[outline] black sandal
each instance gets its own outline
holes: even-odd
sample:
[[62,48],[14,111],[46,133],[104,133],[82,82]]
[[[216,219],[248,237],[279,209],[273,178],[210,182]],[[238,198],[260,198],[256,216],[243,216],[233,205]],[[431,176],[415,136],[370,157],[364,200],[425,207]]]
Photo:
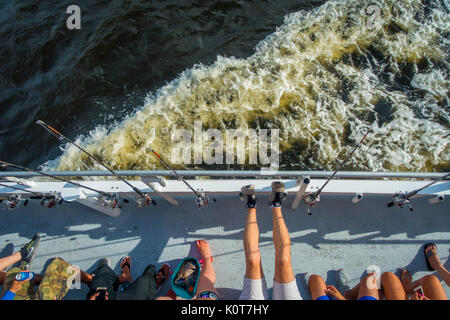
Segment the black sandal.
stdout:
[[121,270],[122,268],[122,271],[125,266],[129,266],[128,267],[131,273],[131,265],[126,261],[124,260],[127,258],[129,258],[131,263],[131,258],[130,256],[126,256],[122,257],[122,258],[120,262]]
[[[437,255],[436,248],[437,250],[435,243],[426,243],[423,249],[427,266],[430,271],[434,271],[436,269],[432,268],[432,267],[428,259],[433,255]],[[427,252],[426,251],[429,247],[433,246],[434,246],[434,248]]]

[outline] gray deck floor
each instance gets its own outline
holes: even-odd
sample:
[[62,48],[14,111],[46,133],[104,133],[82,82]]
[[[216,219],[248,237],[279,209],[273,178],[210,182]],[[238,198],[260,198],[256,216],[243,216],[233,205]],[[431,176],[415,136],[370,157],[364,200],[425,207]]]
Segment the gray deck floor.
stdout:
[[[36,272],[42,272],[46,262],[53,257],[60,257],[86,271],[92,271],[96,261],[105,256],[110,258],[114,269],[119,273],[119,259],[125,255],[132,255],[132,274],[136,280],[149,263],[158,264],[169,261],[174,267],[181,258],[191,255],[198,255],[192,243],[199,238],[208,240],[212,249],[217,279],[216,286],[224,299],[237,299],[240,293],[245,267],[242,240],[246,211],[237,197],[220,197],[205,210],[197,210],[192,197],[177,198],[180,206],[174,207],[157,197],[158,206],[138,209],[131,203],[125,206],[121,216],[115,219],[98,213],[79,204],[66,204],[50,210],[33,203],[14,212],[0,211],[0,257],[5,256],[17,250],[37,232],[42,233],[42,240],[31,269]],[[369,265],[379,266],[381,272],[388,271],[396,272],[399,267],[407,267],[416,279],[428,273],[422,251],[422,245],[427,242],[436,242],[441,261],[450,269],[449,253],[450,243],[450,202],[429,205],[426,199],[414,199],[415,212],[411,212],[406,208],[385,208],[390,199],[378,196],[367,197],[358,204],[352,204],[350,200],[337,196],[322,196],[322,201],[310,217],[302,203],[295,212],[288,208],[293,198],[289,195],[283,213],[291,236],[293,267],[300,291],[304,299],[311,299],[302,277],[306,271],[322,275],[329,284],[334,284],[335,270],[343,267],[350,276],[353,285],[357,284],[362,274]],[[272,241],[272,229],[271,212],[266,199],[258,198],[258,209],[262,263],[269,287],[271,289],[274,270],[274,249]],[[81,289],[71,289],[64,299],[84,299],[88,288],[83,284]],[[449,298],[450,289],[442,282]]]

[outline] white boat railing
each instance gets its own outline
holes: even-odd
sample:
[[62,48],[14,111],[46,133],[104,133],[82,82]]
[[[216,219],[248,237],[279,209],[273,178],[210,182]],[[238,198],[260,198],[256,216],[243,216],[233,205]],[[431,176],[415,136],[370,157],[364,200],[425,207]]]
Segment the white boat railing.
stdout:
[[[333,171],[251,171],[226,170],[176,170],[181,176],[190,177],[227,177],[231,178],[242,177],[265,178],[266,177],[297,177],[308,176],[311,178],[329,178],[333,173]],[[446,172],[431,173],[429,172],[424,173],[420,172],[381,172],[359,171],[341,171],[336,174],[334,178],[347,179],[400,179],[434,179],[441,178]],[[109,177],[114,175],[110,172],[104,171],[43,171],[47,174],[59,177]],[[159,176],[171,177],[175,177],[174,172],[167,170],[155,170],[151,171],[139,170],[117,170],[116,173],[120,176],[156,177]],[[0,179],[6,177],[23,177],[27,178],[34,177],[40,177],[41,175],[33,172],[19,171],[4,171],[0,173]]]

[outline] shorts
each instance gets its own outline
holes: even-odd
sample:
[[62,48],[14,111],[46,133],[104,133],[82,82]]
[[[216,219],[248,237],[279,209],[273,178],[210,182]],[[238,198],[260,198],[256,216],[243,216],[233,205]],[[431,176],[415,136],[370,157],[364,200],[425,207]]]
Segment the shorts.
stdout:
[[259,279],[249,279],[244,276],[243,288],[240,296],[238,300],[268,300],[270,299],[265,278]]
[[363,296],[358,299],[359,300],[378,300],[377,298],[370,296]]
[[302,300],[302,298],[299,291],[296,280],[294,278],[294,280],[288,283],[279,283],[274,280],[273,287],[273,295],[272,299],[275,300]]
[[[244,278],[243,288],[239,300],[268,300],[270,299],[265,278],[259,279],[249,279],[245,277]],[[274,280],[273,287],[273,293],[272,300],[302,300],[300,293],[297,286],[296,279],[288,283],[279,283]]]
[[333,298],[327,295],[323,295],[319,297],[314,300],[334,300]]
[[[55,258],[47,267],[44,275],[36,292],[34,289],[34,280],[25,282],[20,290],[15,295],[14,300],[61,300],[66,294],[72,285],[72,281],[76,279],[79,275],[79,270],[60,258]],[[8,271],[5,280],[3,293],[10,288],[16,274],[22,270],[18,268],[13,268]]]

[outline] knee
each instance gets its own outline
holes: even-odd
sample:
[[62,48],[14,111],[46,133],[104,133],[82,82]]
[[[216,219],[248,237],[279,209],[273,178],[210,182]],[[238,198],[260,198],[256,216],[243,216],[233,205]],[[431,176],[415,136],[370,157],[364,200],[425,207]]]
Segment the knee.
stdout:
[[259,252],[250,254],[246,259],[247,265],[247,266],[251,268],[259,268],[261,263],[261,257]]
[[[380,280],[375,273],[369,273],[361,280],[360,284],[365,287],[371,289],[375,289],[375,288],[379,289],[379,283],[377,283],[377,279],[378,281]],[[388,275],[387,277],[389,277]]]
[[276,263],[279,267],[283,268],[290,267],[291,265],[291,259],[290,254],[282,254],[276,257]]
[[310,276],[309,279],[308,283],[315,283],[324,282],[324,281],[321,276],[314,274]]
[[398,278],[394,273],[390,272],[384,272],[381,276],[381,282],[384,283],[398,280]]
[[431,274],[423,277],[422,280],[423,282],[428,284],[432,286],[440,285],[441,284],[439,279],[434,275],[431,275]]

